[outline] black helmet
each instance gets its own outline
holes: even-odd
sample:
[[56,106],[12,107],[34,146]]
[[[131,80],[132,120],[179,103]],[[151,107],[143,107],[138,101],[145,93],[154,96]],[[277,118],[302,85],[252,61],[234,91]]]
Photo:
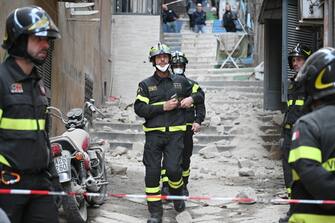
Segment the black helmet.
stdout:
[[320,49],[311,55],[307,60],[299,72],[295,80],[304,84],[306,88],[307,95],[313,99],[311,100],[317,100],[333,94],[335,94],[335,49],[330,47]]
[[26,50],[27,46],[28,35],[33,35],[43,37],[47,37],[50,39],[56,39],[61,37],[58,29],[50,17],[42,8],[35,6],[26,7],[18,8],[11,12],[7,18],[6,22],[6,26],[5,35],[3,41],[2,47],[7,50],[9,54],[22,57],[28,57]]
[[165,54],[167,54],[170,58],[171,60],[171,52],[170,48],[166,45],[159,42],[157,45],[157,47],[152,47],[150,48],[149,57],[149,61],[154,63],[154,57],[158,55]]
[[171,65],[180,64],[184,64],[185,66],[188,62],[187,57],[186,59],[185,54],[179,51],[176,51],[172,53]]
[[[185,54],[179,51],[176,51],[172,53],[171,66],[173,73],[178,74],[184,74],[186,66],[186,65],[188,62],[187,58],[186,58]],[[178,71],[176,67],[174,66],[178,65],[183,65],[183,67],[181,71],[180,67]]]
[[299,43],[289,52],[288,56],[288,60],[290,69],[293,70],[292,58],[295,57],[302,57],[306,60],[312,53],[311,49],[310,49],[304,45],[303,45]]

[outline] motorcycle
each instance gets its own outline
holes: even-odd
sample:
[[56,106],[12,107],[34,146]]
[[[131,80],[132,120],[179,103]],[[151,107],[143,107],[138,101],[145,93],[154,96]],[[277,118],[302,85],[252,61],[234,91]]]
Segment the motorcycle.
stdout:
[[92,99],[84,103],[84,108],[73,108],[65,116],[58,108],[50,106],[48,109],[49,114],[61,120],[65,126],[66,130],[63,134],[50,138],[51,146],[51,150],[56,169],[58,173],[60,182],[65,192],[73,192],[81,194],[87,192],[98,193],[102,196],[88,196],[80,195],[63,197],[61,202],[66,218],[68,222],[87,222],[87,204],[92,205],[99,205],[103,204],[106,198],[107,186],[108,183],[105,162],[105,149],[109,146],[107,142],[103,140],[98,142],[91,142],[89,133],[86,129],[88,128],[88,122],[84,112],[86,108],[93,113],[98,112],[103,115],[94,105],[94,100]]

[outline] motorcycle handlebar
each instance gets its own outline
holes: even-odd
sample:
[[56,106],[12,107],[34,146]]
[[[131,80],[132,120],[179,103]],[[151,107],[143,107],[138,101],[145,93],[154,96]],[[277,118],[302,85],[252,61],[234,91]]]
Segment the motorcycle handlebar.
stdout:
[[[68,122],[67,118],[66,117],[62,112],[61,110],[56,107],[52,106],[47,107],[47,109],[49,112],[49,114],[53,116],[58,118],[59,119],[64,123],[62,124],[67,124]],[[87,107],[90,111],[94,113],[98,112],[102,117],[103,118],[105,118],[104,114],[93,104],[94,102],[94,100],[92,98],[89,103],[89,101],[85,101],[84,108]],[[51,112],[52,110],[57,112],[58,114],[53,113]]]
[[[66,121],[65,116],[61,111],[61,110],[56,107],[52,106],[48,106],[47,109],[50,115],[51,115],[58,118],[59,119],[65,124],[67,124],[67,119]],[[53,113],[51,112],[52,110],[57,112],[58,114]]]
[[87,101],[86,103],[85,101],[85,105],[89,108],[90,111],[94,113],[98,112],[103,118],[105,118],[104,114],[92,103]]

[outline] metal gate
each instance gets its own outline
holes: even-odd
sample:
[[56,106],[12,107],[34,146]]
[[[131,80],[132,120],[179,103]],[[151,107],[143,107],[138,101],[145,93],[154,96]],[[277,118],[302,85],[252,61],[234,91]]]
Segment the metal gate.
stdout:
[[47,90],[49,93],[47,95],[49,103],[50,105],[51,95],[52,76],[52,63],[54,47],[54,43],[55,42],[51,41],[49,42],[50,46],[48,50],[48,56],[46,61],[43,65],[37,66],[37,69],[39,73],[43,78],[43,83],[45,88],[47,88]]
[[[312,30],[304,28],[303,27],[297,30],[298,24],[298,5],[297,0],[289,0],[288,3],[288,37],[287,41],[288,53],[297,43],[301,43],[309,47],[314,51],[315,51],[316,47],[316,34]],[[286,68],[287,72],[287,77],[291,77],[295,74],[292,72],[287,64]]]

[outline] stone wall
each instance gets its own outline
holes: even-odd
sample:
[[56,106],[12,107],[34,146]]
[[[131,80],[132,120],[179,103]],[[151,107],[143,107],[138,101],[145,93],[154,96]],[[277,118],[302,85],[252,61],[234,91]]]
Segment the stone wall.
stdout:
[[153,68],[151,63],[149,63],[148,58],[150,47],[155,46],[160,39],[160,16],[130,15],[113,15],[112,18],[112,87],[110,92],[110,96],[120,97],[127,102],[133,102],[136,94],[137,87],[139,82],[153,73]]

